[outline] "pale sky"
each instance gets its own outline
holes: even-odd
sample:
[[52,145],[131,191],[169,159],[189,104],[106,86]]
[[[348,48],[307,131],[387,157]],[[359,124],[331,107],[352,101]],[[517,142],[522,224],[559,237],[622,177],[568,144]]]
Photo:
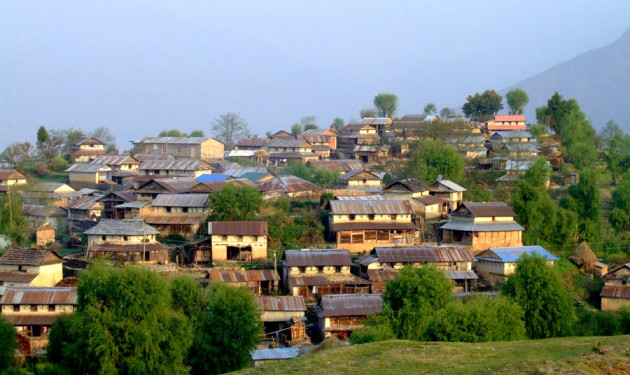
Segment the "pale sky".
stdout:
[[211,121],[227,112],[239,113],[249,124],[252,132],[264,137],[265,132],[286,129],[306,115],[316,115],[320,127],[328,127],[334,118],[359,119],[359,109],[372,106],[373,96],[381,92],[395,93],[399,98],[399,115],[420,113],[427,102],[435,102],[439,109],[446,106],[460,108],[467,95],[490,89],[501,89],[587,51],[613,42],[630,27],[630,1],[532,1],[528,2],[484,1],[213,1],[44,1],[0,0],[0,152],[12,142],[35,141],[37,128],[42,124],[49,129],[78,128],[88,132],[99,126],[107,126],[115,133],[120,150],[130,149],[129,141],[156,135],[163,129],[178,129],[186,133],[199,128],[209,135]]

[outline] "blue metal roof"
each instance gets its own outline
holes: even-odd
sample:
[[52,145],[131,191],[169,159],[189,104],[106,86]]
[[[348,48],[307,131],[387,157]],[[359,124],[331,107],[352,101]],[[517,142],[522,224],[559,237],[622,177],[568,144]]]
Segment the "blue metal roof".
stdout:
[[558,260],[559,259],[541,246],[536,245],[534,246],[490,248],[489,250],[482,252],[479,256],[475,257],[476,259],[503,262],[516,262],[524,254],[530,255],[535,254],[552,261]]
[[196,180],[202,183],[211,182],[220,182],[225,180],[231,177],[232,176],[227,175],[217,174],[202,174],[196,178]]

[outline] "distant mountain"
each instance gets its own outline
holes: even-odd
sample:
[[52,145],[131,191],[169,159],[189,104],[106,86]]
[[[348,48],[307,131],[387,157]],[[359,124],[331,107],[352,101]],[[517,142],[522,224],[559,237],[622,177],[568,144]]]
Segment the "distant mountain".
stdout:
[[556,90],[564,99],[575,98],[592,123],[595,129],[600,130],[606,122],[612,119],[618,123],[626,133],[630,133],[630,112],[625,112],[630,106],[630,28],[616,41],[606,46],[588,51],[572,59],[557,65],[544,72],[510,86],[500,92],[503,96],[510,88],[517,87],[523,89],[528,93],[530,100],[525,112],[528,122],[535,123],[535,108],[545,105]]

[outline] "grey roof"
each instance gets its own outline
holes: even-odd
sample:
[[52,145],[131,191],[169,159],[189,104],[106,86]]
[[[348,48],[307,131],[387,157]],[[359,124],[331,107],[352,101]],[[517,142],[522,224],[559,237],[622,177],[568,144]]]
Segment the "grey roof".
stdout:
[[151,205],[155,207],[204,207],[206,206],[209,194],[159,194],[154,200]]
[[475,259],[499,262],[515,262],[519,260],[519,258],[526,254],[529,255],[536,254],[547,259],[554,261],[559,259],[553,255],[547,250],[541,246],[536,245],[534,246],[504,247],[498,248],[491,248],[479,254]]
[[312,183],[298,177],[290,175],[285,176],[275,176],[274,178],[261,182],[257,184],[258,189],[263,192],[283,192],[287,193],[309,191],[321,192],[322,188]]
[[286,250],[283,257],[285,258],[286,262],[289,267],[325,266],[351,266],[352,262],[349,251],[340,249],[308,249],[306,250]]
[[117,166],[131,164],[139,164],[139,161],[130,155],[122,154],[124,155],[109,154],[99,156],[94,160],[90,163],[95,164],[115,165]]
[[442,185],[447,188],[456,192],[460,192],[467,191],[467,189],[449,180],[442,180],[437,182],[438,185]]
[[[342,180],[348,180],[355,179],[359,180],[364,178],[364,175],[366,179],[377,180],[382,180],[382,178],[377,175],[373,172],[366,170],[358,169],[360,170],[352,170],[340,176],[341,181]],[[362,177],[357,176],[362,174]]]
[[415,179],[410,178],[394,182],[388,185],[383,191],[397,193],[409,193],[429,191],[429,186],[422,181]]
[[77,305],[77,293],[75,287],[7,287],[4,293],[0,299],[0,305]]
[[135,144],[197,144],[201,144],[208,140],[214,140],[220,142],[214,138],[198,137],[146,137],[141,140],[133,142]]
[[63,258],[54,251],[34,249],[30,249],[10,248],[0,258],[0,264],[5,265],[15,265],[38,266],[63,263]]
[[360,295],[322,295],[320,305],[324,317],[353,316],[364,316],[381,313],[383,305],[383,301],[380,294],[364,294]]
[[143,162],[139,167],[140,170],[163,170],[186,171],[207,170],[211,170],[210,165],[206,162],[202,160],[196,159],[177,159],[175,160],[148,160]]
[[458,271],[452,270],[445,270],[446,276],[451,280],[463,280],[467,279],[470,280],[474,279],[478,279],[477,275],[474,271],[470,270],[462,270]]
[[366,195],[364,196],[336,196],[335,198],[336,200],[345,201],[366,201],[377,200],[382,201],[387,199],[381,195]]
[[444,229],[461,231],[482,232],[507,231],[522,231],[525,229],[515,221],[505,222],[479,223],[475,223],[471,221],[454,221],[452,220],[447,223],[440,228]]
[[134,202],[129,202],[121,204],[114,206],[114,208],[142,208],[150,204],[152,202],[146,201],[132,201]]
[[289,359],[294,358],[299,356],[300,352],[300,347],[281,347],[283,348],[263,349],[254,350],[250,353],[253,361],[271,360],[276,360]]
[[312,146],[307,141],[302,139],[286,138],[275,138],[268,143],[266,147],[271,148],[309,148]]
[[439,262],[472,262],[474,258],[468,249],[449,246],[405,246],[403,247],[375,247],[374,252],[378,257],[380,262],[393,263]]
[[506,202],[463,202],[452,215],[455,216],[480,217],[513,217],[517,216]]
[[330,201],[331,212],[333,215],[346,214],[380,214],[384,215],[397,214],[411,214],[411,208],[408,201],[400,200],[385,200],[381,201],[377,200],[370,200],[368,201]]
[[90,235],[137,235],[135,236],[144,235],[156,235],[160,233],[159,231],[140,220],[127,219],[121,220],[103,219],[97,225],[85,231],[84,233]]
[[501,139],[522,138],[531,138],[532,136],[530,132],[528,131],[497,131],[489,138],[494,139]]
[[103,197],[99,196],[84,196],[72,202],[68,205],[68,209],[77,210],[91,210],[95,205],[101,206],[99,200]]
[[74,173],[86,173],[107,172],[112,170],[109,166],[103,164],[81,163],[75,163],[65,170],[65,172]]

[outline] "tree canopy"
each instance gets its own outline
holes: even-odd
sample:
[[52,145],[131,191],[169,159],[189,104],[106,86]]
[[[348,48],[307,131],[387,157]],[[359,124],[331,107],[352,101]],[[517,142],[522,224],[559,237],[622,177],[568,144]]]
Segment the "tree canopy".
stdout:
[[411,144],[410,151],[410,158],[406,167],[406,172],[408,176],[429,182],[435,181],[439,174],[445,178],[458,182],[463,179],[465,168],[465,164],[464,157],[451,147],[446,147],[441,140],[421,140]]
[[215,138],[224,144],[226,150],[232,150],[239,140],[250,137],[250,131],[249,126],[246,121],[237,114],[235,113],[229,112],[222,115],[213,121],[211,127],[211,132]]
[[378,110],[375,108],[364,108],[359,111],[360,116],[362,119],[367,118],[373,118],[378,116]]
[[238,187],[231,182],[226,185],[209,196],[209,201],[211,208],[211,213],[208,219],[210,221],[245,221],[254,220],[256,215],[260,210],[264,204],[261,193],[257,189],[247,186]]
[[15,328],[13,326],[10,322],[3,318],[0,313],[0,372],[2,372],[10,367],[12,363],[17,345],[16,334]]
[[465,115],[476,121],[484,122],[490,119],[502,109],[503,109],[502,96],[497,93],[493,90],[487,90],[481,94],[477,93],[473,96],[469,95],[466,100],[466,103],[461,107]]
[[527,93],[523,90],[519,88],[515,88],[510,90],[506,94],[506,99],[509,109],[509,114],[514,115],[523,114],[524,107],[528,104],[529,100]]
[[437,106],[436,107],[435,103],[427,103],[424,108],[423,111],[424,114],[429,115],[435,115],[438,113]]
[[522,256],[517,264],[515,273],[507,277],[506,282],[502,285],[501,293],[518,303],[524,311],[525,330],[528,337],[534,339],[564,336],[571,332],[575,314],[572,298],[562,280],[559,273],[547,264],[547,259],[535,254]]
[[392,118],[396,112],[398,107],[398,98],[395,94],[387,93],[380,93],[374,97],[374,104],[377,110],[380,117],[385,117]]

